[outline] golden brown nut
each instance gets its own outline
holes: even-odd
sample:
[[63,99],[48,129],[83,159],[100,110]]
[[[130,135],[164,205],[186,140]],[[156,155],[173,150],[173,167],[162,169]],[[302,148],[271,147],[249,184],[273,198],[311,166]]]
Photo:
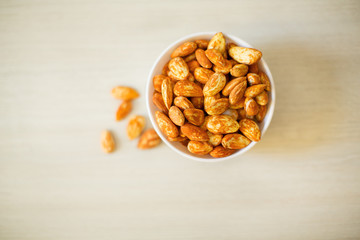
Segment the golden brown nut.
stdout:
[[207,84],[206,83],[214,73],[212,70],[200,67],[196,67],[194,71],[194,76],[196,80],[203,84]]
[[191,102],[195,108],[202,109],[204,108],[204,97],[192,97],[191,100]]
[[261,133],[259,128],[255,121],[245,118],[239,121],[239,129],[246,137],[255,142],[260,141],[261,137]]
[[246,77],[238,77],[240,78],[236,78],[232,80],[227,83],[222,91],[222,94],[225,96],[229,96],[231,92],[235,87],[236,86],[242,82],[246,82]]
[[247,84],[246,81],[244,81],[235,86],[234,88],[231,92],[229,96],[229,98],[230,106],[237,105],[239,105],[243,97],[245,92],[246,92],[246,88]]
[[126,117],[130,112],[132,109],[132,105],[131,101],[123,101],[120,105],[116,113],[116,121],[119,121]]
[[210,77],[209,81],[207,81],[203,89],[204,96],[213,96],[217,94],[222,91],[226,84],[226,78],[224,74],[220,73],[215,73]]
[[258,50],[257,49],[241,47],[235,46],[236,47],[231,47],[229,50],[229,55],[235,60],[240,63],[243,63],[249,65],[256,63],[262,57],[262,53]]
[[153,95],[153,96],[152,100],[155,106],[160,110],[166,114],[168,114],[168,111],[167,107],[166,107],[161,94],[157,92],[156,91]]
[[188,109],[189,108],[194,108],[193,104],[189,100],[189,99],[185,97],[179,96],[174,99],[174,105],[178,107],[182,110]]
[[249,86],[255,85],[257,84],[261,84],[260,78],[259,75],[258,75],[254,73],[248,73],[247,75],[247,79]]
[[138,143],[138,148],[141,149],[148,149],[153,148],[157,146],[161,143],[161,140],[154,129],[150,129],[146,131],[141,135],[141,136]]
[[238,122],[233,119],[232,117],[225,115],[214,115],[210,117],[207,123],[207,129],[211,132],[215,134],[224,134],[233,133],[239,130],[239,126]]
[[232,133],[234,134],[228,134],[224,136],[221,143],[224,148],[233,149],[240,149],[244,148],[250,144],[251,142],[249,139],[242,135],[237,133]]
[[209,141],[209,137],[206,132],[206,131],[199,127],[189,123],[187,123],[182,126],[181,127],[181,131],[185,136],[191,140],[198,141]]
[[260,94],[262,92],[263,92],[266,86],[265,84],[256,84],[258,85],[254,85],[247,88],[244,94],[245,97],[249,97],[253,98]]
[[170,119],[164,113],[157,111],[155,113],[155,117],[158,125],[160,129],[163,133],[165,135],[168,137],[176,137],[180,134],[179,133],[178,129]]
[[258,64],[259,63],[255,63],[249,66],[249,72],[252,73],[258,74],[259,73]]
[[216,49],[207,49],[205,52],[207,58],[215,65],[221,67],[225,67],[226,65],[226,60],[221,53],[221,52]]
[[188,144],[188,146],[187,147],[190,152],[199,155],[205,155],[212,151],[213,149],[212,145],[210,143],[203,141],[195,141],[191,140]]
[[189,72],[189,68],[187,64],[184,60],[184,59],[180,57],[176,57],[176,58],[171,59],[168,66],[171,73],[172,73],[176,80],[185,80],[188,76]]
[[199,97],[203,96],[202,88],[195,83],[187,80],[182,80],[184,81],[179,81],[175,84],[174,89],[174,93],[176,96],[191,97]]
[[129,139],[132,140],[138,137],[144,129],[145,128],[145,124],[146,122],[145,117],[139,115],[135,115],[130,119],[128,124],[127,127],[127,134]]
[[171,107],[173,99],[173,86],[171,81],[170,78],[167,78],[163,80],[161,90],[162,95],[164,103],[168,110]]
[[222,141],[223,135],[221,134],[214,134],[209,131],[207,131],[207,133],[209,137],[209,143],[214,146],[217,146],[221,144],[221,139]]
[[153,84],[154,88],[156,91],[161,93],[161,89],[162,83],[164,79],[169,79],[169,80],[171,79],[167,76],[163,75],[157,75],[155,76],[154,76],[153,80]]
[[222,32],[218,32],[213,36],[208,45],[207,49],[215,49],[219,51],[225,58],[226,54],[226,41],[224,36]]
[[203,50],[207,49],[209,42],[210,41],[206,40],[201,39],[199,40],[195,40],[196,45],[197,43],[198,48],[203,49],[205,49]]
[[171,54],[171,58],[182,57],[186,56],[192,53],[196,50],[197,46],[198,45],[194,42],[186,42],[184,43],[174,50],[175,51]]
[[205,51],[202,49],[197,49],[195,52],[196,59],[201,66],[205,68],[210,68],[212,67],[212,63],[210,61],[206,56]]
[[266,89],[266,91],[270,91],[271,87],[270,81],[267,75],[263,72],[259,72],[260,79],[261,83],[266,85],[265,91]]
[[268,93],[265,91],[263,91],[263,92],[256,96],[255,98],[256,102],[260,105],[266,105],[268,102]]
[[116,87],[114,87],[111,92],[112,96],[117,99],[128,101],[128,100],[132,100],[139,97],[139,93],[134,89],[130,87],[118,86]]
[[248,66],[244,64],[238,64],[234,65],[230,71],[230,74],[235,77],[242,77],[246,75],[248,71]]
[[222,146],[218,146],[216,147],[209,153],[212,157],[217,158],[221,158],[229,156],[235,152],[237,150],[231,149],[227,149]]
[[110,153],[114,151],[115,149],[115,142],[113,137],[110,131],[106,130],[101,133],[101,146],[104,152],[106,153]]
[[175,125],[180,126],[184,125],[185,121],[185,118],[183,114],[180,109],[176,106],[171,106],[169,110],[169,117]]
[[259,111],[257,115],[256,116],[256,120],[260,123],[262,122],[265,117],[267,109],[267,106],[265,105],[260,105]]
[[247,115],[251,116],[255,116],[259,111],[259,106],[254,99],[247,97],[246,98],[244,104],[244,108],[246,112]]
[[204,116],[205,118],[204,112],[203,110],[194,108],[189,108],[191,109],[185,109],[183,113],[185,117],[188,121],[190,123],[194,125],[199,126],[204,122]]
[[200,65],[197,60],[193,60],[188,62],[187,63],[188,67],[190,72],[193,73],[194,73],[195,69],[199,67],[200,67]]

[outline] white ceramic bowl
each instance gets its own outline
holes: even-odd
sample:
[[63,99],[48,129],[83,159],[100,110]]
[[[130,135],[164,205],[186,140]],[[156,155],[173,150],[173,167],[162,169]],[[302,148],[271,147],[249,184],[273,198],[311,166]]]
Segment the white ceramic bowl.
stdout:
[[[170,60],[171,53],[182,43],[199,39],[205,39],[210,40],[212,36],[214,36],[216,32],[201,32],[188,35],[176,41],[164,50],[156,60],[151,70],[147,81],[146,90],[146,100],[147,108],[151,122],[159,136],[161,137],[162,141],[177,153],[187,158],[198,161],[207,162],[216,162],[238,157],[242,154],[251,149],[257,142],[252,142],[245,148],[239,150],[230,156],[222,158],[214,158],[209,155],[196,155],[189,152],[185,146],[178,142],[169,142],[158,126],[155,119],[155,112],[159,109],[152,103],[152,96],[154,91],[153,82],[153,77],[156,75],[161,74],[163,66]],[[270,71],[263,57],[258,64],[260,70],[266,73],[271,83],[271,91],[269,95],[269,100],[267,113],[265,118],[259,126],[262,134],[262,139],[271,121],[273,115],[275,104],[275,85]],[[225,34],[227,43],[232,42],[243,47],[252,47],[251,45],[241,39],[231,35]],[[259,47],[260,51],[261,47]]]

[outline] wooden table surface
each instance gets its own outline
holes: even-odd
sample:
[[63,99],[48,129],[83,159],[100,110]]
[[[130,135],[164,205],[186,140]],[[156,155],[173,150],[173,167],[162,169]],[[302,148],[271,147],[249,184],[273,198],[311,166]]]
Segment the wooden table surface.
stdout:
[[[30,0],[1,0],[0,6],[0,239],[22,240],[85,239],[163,240],[174,239],[218,240],[257,239],[360,239],[360,129],[359,125],[360,55],[360,1],[329,1],[229,1],[124,1],[66,0],[62,1]],[[144,151],[136,150],[137,141],[127,141],[125,130],[127,120],[115,123],[114,114],[119,103],[108,94],[112,86],[129,85],[139,90],[142,96],[135,101],[133,114],[146,114],[145,101],[145,83],[152,64],[163,49],[182,36],[200,31],[220,31],[238,36],[262,50],[275,79],[277,92],[277,102],[273,120],[263,140],[250,151],[236,159],[212,164],[196,162],[178,156],[164,144],[155,149]],[[112,155],[104,155],[99,144],[100,132],[106,128],[114,130],[119,147]]]

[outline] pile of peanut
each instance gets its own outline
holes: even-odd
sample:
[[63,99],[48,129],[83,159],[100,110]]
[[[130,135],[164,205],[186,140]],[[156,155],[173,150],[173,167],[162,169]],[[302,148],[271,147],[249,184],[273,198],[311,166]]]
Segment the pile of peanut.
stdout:
[[174,141],[183,143],[191,153],[201,155],[209,154],[213,157],[217,158],[229,156],[239,149],[245,148],[253,141],[258,142],[261,138],[261,132],[258,125],[264,118],[267,110],[268,96],[270,89],[270,82],[266,74],[258,69],[258,62],[263,55],[259,50],[237,46],[233,43],[226,44],[225,36],[220,32],[213,36],[210,41],[201,39],[193,42],[185,42],[175,49],[171,56],[171,60],[163,67],[162,74],[156,75],[153,79],[154,90],[153,97],[153,103],[161,111],[156,111],[155,115],[158,126],[169,141]]
[[[133,115],[129,120],[127,127],[127,135],[130,140],[136,139],[137,137],[141,136],[137,145],[139,149],[147,149],[155,147],[161,143],[161,140],[154,129],[148,129],[141,135],[143,131],[145,127],[146,123],[145,117],[138,115]],[[118,86],[113,88],[111,92],[112,96],[116,99],[123,100],[119,107],[116,113],[116,121],[122,120],[131,112],[132,108],[132,100],[133,100],[139,97],[139,93],[134,89],[130,87]],[[109,153],[115,151],[115,142],[112,133],[107,130],[103,130],[101,137],[101,145],[104,152]]]

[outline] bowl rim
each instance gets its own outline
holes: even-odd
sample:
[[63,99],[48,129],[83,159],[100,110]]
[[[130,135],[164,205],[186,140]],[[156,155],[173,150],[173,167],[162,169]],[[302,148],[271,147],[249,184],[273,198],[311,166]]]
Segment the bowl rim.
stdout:
[[[204,35],[214,35],[218,32],[197,32],[184,36],[170,44],[167,48],[164,49],[156,59],[150,70],[147,80],[145,92],[146,100],[146,106],[149,117],[152,125],[159,136],[162,140],[168,147],[182,156],[189,159],[202,162],[218,162],[228,160],[239,156],[250,150],[258,142],[251,142],[248,146],[229,156],[221,158],[215,158],[207,159],[194,156],[183,152],[178,149],[171,144],[163,135],[161,131],[156,124],[155,119],[152,113],[151,108],[152,101],[150,101],[150,88],[153,81],[152,76],[157,66],[163,57],[169,50],[191,38],[198,37]],[[271,84],[271,103],[267,111],[267,121],[264,123],[261,135],[263,137],[271,122],[274,113],[275,107],[276,96],[275,91],[275,86],[272,74],[263,56],[261,59],[263,67],[264,72],[266,72]],[[224,34],[225,37],[234,42],[242,46],[253,48],[250,44],[243,40],[230,34]]]

